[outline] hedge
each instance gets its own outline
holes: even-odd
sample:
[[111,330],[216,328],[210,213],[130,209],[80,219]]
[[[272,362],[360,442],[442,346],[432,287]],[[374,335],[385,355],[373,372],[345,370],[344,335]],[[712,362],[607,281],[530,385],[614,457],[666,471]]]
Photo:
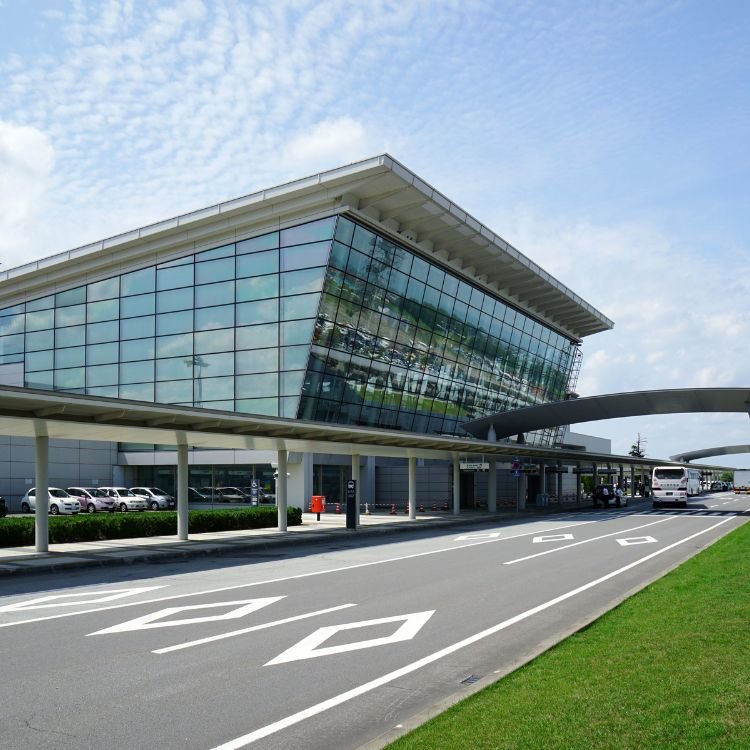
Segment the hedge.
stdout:
[[[177,512],[161,511],[157,512],[145,512],[80,514],[76,516],[49,516],[49,543],[78,542],[153,536],[177,535]],[[189,532],[194,533],[275,527],[278,523],[278,516],[276,507],[257,507],[237,510],[199,510],[189,511]],[[0,547],[33,545],[35,541],[35,518],[31,517],[0,517]],[[287,522],[289,526],[302,525],[302,510],[291,506],[287,511]]]

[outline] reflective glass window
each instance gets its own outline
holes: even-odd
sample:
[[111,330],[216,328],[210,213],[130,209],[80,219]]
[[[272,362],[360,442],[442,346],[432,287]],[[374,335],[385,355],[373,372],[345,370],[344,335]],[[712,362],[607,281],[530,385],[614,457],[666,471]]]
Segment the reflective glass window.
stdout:
[[80,287],[55,294],[55,307],[58,308],[65,306],[77,305],[86,302],[86,286]]
[[31,373],[26,376],[24,381],[25,387],[44,389],[53,389],[53,370],[48,371]]
[[275,298],[271,300],[259,301],[241,303],[236,305],[236,317],[237,325],[246,325],[269,322],[278,320],[278,302]]
[[106,322],[90,324],[86,325],[86,340],[87,344],[94,344],[103,343],[111,341],[116,341],[118,338],[118,330],[119,326],[117,321]]
[[126,318],[150,315],[154,314],[155,310],[155,293],[148,293],[135,296],[125,297],[120,300],[120,317]]
[[232,351],[234,348],[234,329],[227,329],[212,331],[194,333],[194,349],[196,354],[200,354],[225,351]]
[[196,404],[205,403],[206,401],[227,400],[234,398],[234,377],[213,377],[209,378],[202,378],[194,380],[194,396]]
[[115,364],[107,364],[109,365],[92,366],[86,367],[86,387],[90,387],[110,385],[116,385],[118,382],[118,366]]
[[195,321],[194,330],[199,331],[203,331],[221,328],[226,328],[234,325],[234,305],[225,305],[223,306],[197,309],[195,312]]
[[327,265],[331,242],[328,241],[293,247],[282,248],[280,252],[280,270],[285,271],[296,270],[309,267]]
[[446,274],[443,270],[436,266],[430,265],[428,272],[427,283],[435,289],[440,290],[442,289]]
[[[53,350],[46,350],[48,351],[34,352],[30,352],[26,354],[25,361],[25,368],[27,372],[53,369]],[[4,351],[3,354],[10,353]]]
[[468,305],[470,301],[473,288],[468,284],[466,282],[460,281],[458,285],[458,290],[456,294],[458,300]]
[[364,279],[368,278],[370,267],[372,260],[356,250],[352,249],[349,254],[346,270],[348,274]]
[[193,399],[193,384],[192,380],[178,380],[167,382],[158,382],[156,385],[156,401],[162,403],[192,403]]
[[82,325],[71,327],[57,329],[55,337],[56,348],[76,346],[83,346],[86,342],[86,327]]
[[195,307],[207,307],[226,304],[235,302],[235,283],[233,280],[198,286],[195,289]]
[[255,253],[261,251],[279,248],[279,232],[272,232],[242,241],[237,244],[237,254]]
[[156,339],[156,353],[158,357],[181,356],[193,355],[193,332],[184,334],[161,336]]
[[235,245],[233,243],[198,253],[195,256],[195,261],[200,262],[233,256],[235,251]]
[[305,372],[304,370],[282,372],[280,378],[280,395],[284,396],[293,395],[298,395],[301,391],[302,383]]
[[25,306],[22,302],[21,304],[0,309],[0,317],[3,317],[20,314],[23,314],[25,310]]
[[121,297],[143,294],[149,292],[153,292],[155,289],[156,269],[152,267],[144,269],[121,275]]
[[74,369],[55,370],[54,375],[54,389],[75,389],[84,388],[85,384],[85,368],[72,368]]
[[119,295],[119,283],[120,281],[119,276],[101,281],[92,283],[87,286],[87,302],[93,302],[104,300],[113,299]]
[[193,299],[194,295],[193,288],[180,288],[173,290],[161,291],[156,294],[156,309],[157,313],[164,313],[191,309],[193,306]]
[[140,383],[154,380],[154,363],[151,359],[145,361],[124,363],[119,365],[119,380],[120,384]]
[[116,384],[111,386],[87,387],[85,393],[95,396],[114,398],[118,398],[118,388]]
[[321,291],[326,270],[325,268],[313,268],[311,269],[285,273],[281,274],[281,294],[286,296],[311,292]]
[[281,231],[280,243],[282,247],[310,243],[332,238],[336,217],[334,216],[292,227]]
[[50,309],[36,312],[26,313],[26,331],[34,331],[50,329],[54,327],[54,310]]
[[401,296],[405,296],[409,279],[406,275],[396,270],[392,270],[388,282],[388,289]]
[[316,316],[320,297],[320,293],[314,293],[289,297],[281,298],[281,320],[289,320],[297,318],[304,318]]
[[[54,339],[53,330],[46,330],[37,332],[27,333],[25,336],[25,347],[26,351],[34,351],[52,349],[54,344]],[[7,337],[11,339],[16,337]]]
[[286,345],[309,344],[312,338],[312,334],[315,321],[314,319],[309,319],[305,320],[298,320],[291,322],[280,323],[280,345]]
[[84,304],[58,308],[55,311],[55,326],[58,327],[77,325],[85,323],[86,307]]
[[214,377],[232,375],[234,374],[234,352],[227,352],[218,354],[205,354],[194,357],[193,362],[193,368],[195,377]]
[[351,244],[355,228],[356,225],[351,221],[343,216],[339,216],[336,224],[335,233],[335,239],[347,245]]
[[256,398],[274,396],[278,396],[278,373],[271,373],[236,376],[236,398]]
[[350,248],[338,242],[334,242],[331,251],[329,263],[332,267],[342,270],[346,270],[350,251]]
[[[151,337],[154,335],[154,316],[143,316],[145,317],[133,318],[121,322],[120,327],[120,336],[121,340]],[[174,315],[181,315],[184,313],[174,313]]]
[[256,398],[254,399],[243,399],[235,401],[235,410],[238,412],[270,416],[278,416],[278,398]]
[[278,296],[279,292],[279,274],[271,274],[257,277],[238,279],[236,283],[236,301],[241,302],[265,299]]
[[235,263],[234,256],[231,257],[197,263],[195,266],[195,284],[205,284],[214,282],[223,281],[234,278],[235,270]]
[[236,341],[238,350],[262,348],[267,347],[274,347],[278,345],[278,334],[279,326],[277,322],[272,324],[245,326],[236,328]]
[[149,383],[142,383],[136,384],[120,385],[119,390],[119,397],[123,399],[139,401],[154,402],[154,382]]
[[116,343],[107,343],[103,344],[88,345],[86,348],[86,359],[87,365],[97,365],[117,362],[119,354],[119,345]]
[[252,276],[257,276],[272,273],[277,273],[279,269],[279,250],[272,250],[270,251],[260,252],[249,255],[236,257],[236,274],[237,278],[242,278]]
[[282,370],[290,370],[303,369],[306,367],[309,350],[309,346],[291,346],[281,348],[281,366]]
[[[169,380],[179,380],[192,378],[194,369],[194,358],[191,356],[182,356],[159,359],[156,360],[156,378],[158,381]],[[191,396],[186,400],[190,400]]]
[[26,313],[36,311],[53,308],[55,305],[55,299],[54,294],[46,297],[40,298],[26,303]]
[[118,319],[119,315],[119,299],[110,299],[97,302],[90,302],[87,306],[87,323]]
[[189,264],[171,267],[159,267],[157,270],[157,291],[182,287],[192,286],[194,282],[194,265],[191,263]]
[[0,317],[0,336],[16,334],[24,332],[25,322],[25,314],[18,314],[4,317]]
[[413,278],[411,278],[408,283],[406,297],[421,304],[425,289],[425,284]]
[[148,359],[153,358],[155,354],[155,339],[152,337],[125,341],[120,342],[120,361],[124,362]]
[[429,264],[422,258],[414,256],[411,271],[411,276],[423,282],[427,281],[429,269]]
[[[161,314],[156,316],[156,332],[158,336],[172,334],[189,332],[193,330],[193,310],[187,311]],[[132,319],[136,321],[142,319]]]
[[276,371],[279,365],[279,352],[277,348],[269,348],[267,349],[255,349],[247,351],[238,351],[235,356],[236,358],[236,370],[237,374],[245,374]]

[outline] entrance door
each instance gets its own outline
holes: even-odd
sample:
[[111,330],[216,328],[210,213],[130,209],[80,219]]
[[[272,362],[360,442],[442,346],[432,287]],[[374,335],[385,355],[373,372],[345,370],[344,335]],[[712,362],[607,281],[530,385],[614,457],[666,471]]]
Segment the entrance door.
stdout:
[[460,472],[460,508],[464,508],[475,509],[475,472]]

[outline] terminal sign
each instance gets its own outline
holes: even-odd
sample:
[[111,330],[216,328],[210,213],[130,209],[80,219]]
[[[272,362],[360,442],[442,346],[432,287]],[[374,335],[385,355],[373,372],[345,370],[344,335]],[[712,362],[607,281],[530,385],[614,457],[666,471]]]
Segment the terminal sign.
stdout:
[[460,462],[460,470],[465,471],[489,471],[489,463],[485,462]]

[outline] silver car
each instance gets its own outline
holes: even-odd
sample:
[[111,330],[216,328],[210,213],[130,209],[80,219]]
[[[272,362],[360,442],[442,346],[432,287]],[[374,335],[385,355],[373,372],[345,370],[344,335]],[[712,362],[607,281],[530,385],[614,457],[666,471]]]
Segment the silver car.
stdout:
[[145,511],[148,506],[144,498],[137,496],[129,489],[125,487],[100,487],[101,490],[114,499],[116,509],[122,512],[133,511]]
[[[81,511],[81,506],[78,500],[72,497],[63,489],[48,487],[49,509],[50,515],[67,514],[77,514]],[[24,496],[21,501],[21,509],[23,513],[35,512],[36,496],[36,488],[31,488]]]
[[176,506],[175,500],[172,496],[160,489],[155,487],[133,487],[129,489],[136,495],[144,498],[151,510],[155,511],[161,509],[174,509]]
[[97,487],[67,487],[67,492],[72,496],[79,500],[82,510],[89,513],[100,512],[115,512],[115,500],[101,489]]

